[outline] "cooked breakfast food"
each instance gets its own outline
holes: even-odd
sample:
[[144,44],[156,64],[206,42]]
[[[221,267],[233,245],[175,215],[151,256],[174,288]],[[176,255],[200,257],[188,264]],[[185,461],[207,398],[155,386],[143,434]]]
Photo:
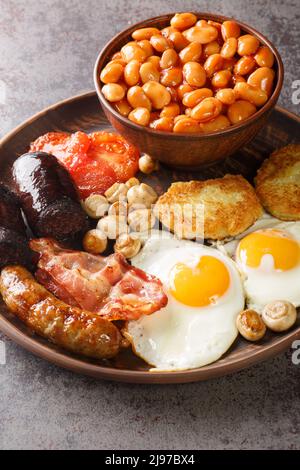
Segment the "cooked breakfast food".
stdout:
[[25,225],[22,216],[20,207],[19,207],[15,198],[6,187],[0,184],[0,269],[8,264],[19,264],[21,263],[28,267],[31,267],[32,261],[32,253],[28,245]]
[[12,177],[12,184],[28,223],[34,234],[38,236],[47,236],[59,239],[70,239],[88,229],[88,219],[79,202],[77,191],[72,179],[67,171],[58,161],[54,156],[43,152],[23,154],[13,164],[11,173]]
[[244,296],[242,284],[237,268],[229,257],[224,256],[215,249],[188,241],[175,239],[171,235],[167,234],[160,237],[149,238],[141,252],[132,261],[133,265],[143,269],[147,272],[160,278],[168,297],[168,306],[150,316],[143,316],[139,320],[128,322],[125,334],[132,344],[135,353],[158,370],[183,370],[203,366],[217,360],[227,351],[237,337],[236,317],[244,307]]
[[108,132],[96,132],[89,134],[82,132],[77,132],[72,134],[57,132],[52,132],[39,137],[36,141],[31,144],[30,151],[35,152],[43,151],[51,154],[58,158],[71,175],[78,189],[81,199],[85,199],[93,194],[102,194],[116,182],[124,183],[134,176],[138,170],[139,158],[139,151],[119,134]]
[[262,312],[262,318],[266,325],[273,331],[278,332],[282,332],[287,330],[291,328],[295,323],[297,319],[297,312],[295,306],[289,302],[277,300],[270,303],[265,306]]
[[272,153],[271,157],[266,159],[257,174],[255,181],[257,194],[265,209],[274,216],[282,220],[300,220],[300,144],[291,144]]
[[223,252],[234,259],[242,275],[247,301],[247,307],[261,313],[266,304],[282,299],[291,303],[296,307],[300,306],[300,295],[298,281],[300,274],[300,222],[283,222],[268,215],[257,221],[247,232],[224,244],[219,244]]
[[234,20],[221,23],[197,18],[194,13],[178,13],[171,20],[171,25],[161,30],[155,27],[142,28],[133,32],[131,41],[124,45],[121,50],[112,56],[101,72],[102,93],[106,100],[112,104],[119,113],[136,124],[149,127],[155,130],[179,133],[205,133],[217,131],[238,123],[251,116],[268,101],[272,93],[275,77],[274,56],[269,47],[262,45],[257,37],[243,32]]
[[249,309],[243,311],[239,313],[237,317],[236,324],[240,334],[248,341],[255,342],[261,340],[264,336],[266,332],[266,325],[262,319],[261,315],[255,311]]
[[107,248],[108,244],[108,239],[105,233],[98,229],[92,229],[87,232],[84,236],[82,243],[84,250],[88,253],[96,255],[103,253]]
[[36,277],[40,283],[60,299],[71,305],[96,313],[103,318],[110,320],[129,320],[136,319],[143,315],[148,315],[158,310],[166,305],[167,299],[159,279],[129,265],[123,255],[116,253],[106,257],[96,256],[83,252],[68,250],[51,240],[47,239],[37,239],[31,241],[30,245],[33,250],[39,253],[40,257]]
[[[184,370],[203,366],[218,360],[232,345],[239,333],[249,341],[260,341],[268,328],[275,332],[285,331],[295,325],[300,298],[296,281],[300,271],[300,221],[283,222],[265,213],[253,187],[241,175],[228,175],[216,179],[173,183],[159,198],[156,189],[134,177],[138,170],[147,175],[159,168],[149,155],[140,156],[137,150],[116,134],[97,132],[88,135],[78,131],[74,134],[50,133],[36,140],[31,147],[32,152],[19,157],[12,166],[11,188],[16,196],[0,185],[0,267],[5,266],[0,276],[0,291],[8,308],[34,332],[72,352],[98,359],[111,358],[130,343],[135,354],[143,359],[157,371]],[[280,195],[284,186],[289,198],[274,201],[273,209],[297,220],[299,148],[294,144],[272,155],[259,170],[256,180],[257,192],[266,208],[271,211],[263,198],[268,192]],[[82,233],[83,251],[74,251],[63,246],[58,240],[70,239]],[[33,233],[40,237],[27,242],[21,207]],[[209,239],[212,247],[183,239]],[[23,266],[31,267],[32,259],[37,265],[34,278]],[[158,222],[156,218],[175,235],[154,228]],[[90,229],[87,216],[94,220],[94,228]],[[274,189],[279,180],[279,190]],[[82,199],[79,203],[78,190]]]
[[[204,233],[204,238],[218,240],[237,235],[241,233],[251,226],[262,214],[262,208],[252,186],[241,175],[226,175],[225,177],[203,181],[177,182],[172,184],[167,192],[158,199],[154,212],[163,224],[165,226],[177,235],[182,235],[182,220],[189,225],[188,231],[183,233],[183,238],[202,238]],[[189,206],[190,212],[186,211]],[[181,211],[182,216],[178,215]]]
[[[131,344],[133,352],[153,367],[152,371],[177,371],[205,366],[221,358],[233,344],[239,334],[248,341],[256,342],[264,338],[268,327],[273,332],[284,332],[296,323],[300,297],[298,282],[300,271],[300,145],[293,144],[274,152],[258,171],[254,188],[242,175],[229,175],[204,181],[176,181],[163,195],[159,172],[154,178],[142,177],[160,169],[159,164],[148,154],[141,155],[138,149],[117,133],[98,131],[89,133],[49,132],[31,143],[30,152],[18,157],[12,166],[9,190],[0,185],[0,292],[8,309],[32,331],[70,352],[96,359],[111,359]],[[281,63],[276,67],[274,53],[253,34],[246,34],[235,20],[221,22],[199,19],[194,13],[177,13],[166,28],[142,28],[132,32],[132,39],[109,59],[100,74],[103,96],[117,112],[132,123],[162,132],[205,134],[227,129],[251,117],[270,100],[274,89],[277,68],[281,85]],[[78,249],[81,240],[84,251],[68,249],[62,242],[76,241]],[[277,100],[280,86],[276,87],[270,106]],[[26,223],[35,237],[28,242]],[[147,130],[147,139],[155,136]]]
[[154,171],[159,169],[159,162],[151,158],[148,154],[144,154],[139,160],[139,169],[142,173],[146,174],[150,174]]
[[0,291],[5,302],[9,309],[29,327],[32,331],[58,345],[74,353],[98,359],[114,357],[119,351],[122,345],[122,338],[120,332],[113,323],[102,318],[98,315],[66,304],[55,297],[36,281],[32,275],[24,268],[20,266],[8,266],[2,270],[0,277]]
[[142,245],[141,240],[128,234],[123,234],[118,237],[118,238],[114,246],[114,251],[117,253],[121,253],[125,258],[130,259],[136,256],[140,250]]
[[149,185],[142,183],[136,178],[132,178],[125,183],[115,183],[106,191],[104,196],[96,194],[91,195],[84,201],[82,201],[82,206],[90,217],[98,220],[97,228],[91,230],[86,233],[83,239],[83,245],[86,252],[93,254],[102,254],[107,248],[108,240],[116,240],[114,247],[114,252],[123,254],[128,260],[136,256],[141,247],[141,242],[139,239],[138,234],[142,232],[150,233],[157,221],[152,211],[152,207],[158,197],[156,191]]

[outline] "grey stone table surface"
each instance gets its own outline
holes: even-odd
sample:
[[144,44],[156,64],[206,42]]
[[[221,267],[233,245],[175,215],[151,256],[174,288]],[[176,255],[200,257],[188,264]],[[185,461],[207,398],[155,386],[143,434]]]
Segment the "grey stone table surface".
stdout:
[[[74,375],[31,355],[0,334],[0,338],[6,345],[6,365],[0,365],[0,449],[165,449],[188,448],[205,449],[300,449],[300,367],[292,364],[292,351],[232,376],[198,384],[163,386],[145,386],[110,383]],[[99,50],[113,35],[133,22],[166,12],[187,10],[212,11],[235,17],[252,25],[265,34],[277,45],[285,64],[286,76],[280,104],[294,112],[299,112],[299,106],[292,102],[293,81],[300,79],[299,60],[299,1],[255,0],[248,1],[222,0],[216,1],[146,0],[0,0],[0,137],[31,115],[54,102],[93,88],[92,75],[94,61]]]

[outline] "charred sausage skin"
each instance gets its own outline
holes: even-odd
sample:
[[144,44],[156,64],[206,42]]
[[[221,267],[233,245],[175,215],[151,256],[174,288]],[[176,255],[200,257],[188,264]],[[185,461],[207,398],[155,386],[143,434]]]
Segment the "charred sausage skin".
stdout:
[[43,152],[37,152],[35,153],[28,153],[21,156],[15,161],[12,167],[12,185],[25,214],[29,225],[34,233],[38,236],[51,237],[62,240],[73,238],[88,228],[88,220],[86,215],[80,205],[76,188],[71,177],[67,171],[58,161],[54,156]]
[[120,332],[114,324],[94,314],[75,307],[71,307],[57,299],[38,283],[26,269],[20,266],[8,266],[2,270],[0,278],[0,291],[5,302],[9,309],[32,330],[39,335],[64,348],[71,352],[97,359],[111,358],[117,355],[122,344]]
[[25,224],[22,217],[21,210],[12,194],[2,185],[0,185],[0,269],[8,264],[23,264],[31,269],[32,265],[33,253],[30,249],[27,241]]

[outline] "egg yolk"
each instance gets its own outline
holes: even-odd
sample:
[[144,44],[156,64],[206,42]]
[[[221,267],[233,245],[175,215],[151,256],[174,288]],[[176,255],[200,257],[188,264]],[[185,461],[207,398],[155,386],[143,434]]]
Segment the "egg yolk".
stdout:
[[225,265],[217,258],[210,256],[202,256],[196,267],[192,268],[183,263],[179,263],[174,266],[170,273],[170,292],[175,299],[183,304],[193,307],[202,307],[215,304],[220,297],[228,290],[230,283],[230,275]]
[[263,230],[252,233],[245,237],[239,244],[237,251],[237,256],[241,263],[252,268],[259,268],[263,255],[272,255],[274,262],[274,268],[278,270],[285,271],[289,270],[297,266],[300,262],[300,244],[295,240],[286,232],[279,230],[270,229],[268,230]]

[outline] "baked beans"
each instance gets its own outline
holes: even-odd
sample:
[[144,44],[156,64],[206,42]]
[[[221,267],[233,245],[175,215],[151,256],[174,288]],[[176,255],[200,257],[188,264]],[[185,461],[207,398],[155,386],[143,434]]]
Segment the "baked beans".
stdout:
[[206,98],[203,100],[192,110],[191,115],[192,118],[198,120],[199,122],[203,122],[208,121],[215,118],[216,117],[221,113],[222,109],[222,103],[217,99],[213,97],[209,97],[211,98]]
[[161,109],[168,105],[169,104],[171,100],[171,96],[169,92],[167,91],[166,87],[161,84],[154,81],[150,81],[143,85],[143,90],[155,109]]
[[177,88],[177,93],[178,97],[182,102],[185,95],[185,94],[195,90],[195,87],[193,87],[186,83],[185,83],[181,85]]
[[163,69],[167,69],[176,65],[178,61],[178,56],[177,52],[173,49],[166,49],[168,50],[164,51],[160,60],[160,68]]
[[115,103],[115,107],[118,112],[122,115],[126,117],[127,117],[132,110],[132,108],[128,102],[126,98],[125,98]]
[[235,85],[234,90],[238,98],[244,100],[248,101],[258,107],[263,106],[266,102],[268,100],[268,96],[267,93],[260,88],[252,86],[247,83],[240,82]]
[[154,54],[154,50],[149,40],[144,39],[144,40],[139,41],[136,43],[140,46],[139,47],[143,49],[146,55],[146,57],[150,57],[151,56]]
[[230,21],[230,20],[224,22],[221,27],[221,31],[223,40],[225,41],[229,38],[239,38],[241,35],[241,31],[239,25],[234,21]]
[[183,33],[184,37],[190,42],[198,42],[201,44],[207,44],[217,39],[218,35],[218,31],[215,27],[208,25],[206,26],[196,26],[191,28]]
[[151,37],[150,42],[152,46],[158,53],[162,53],[171,47],[172,45],[170,41],[170,40],[159,34]]
[[212,77],[214,73],[215,73],[220,70],[223,69],[224,61],[223,57],[219,54],[214,54],[210,56],[209,56],[205,62],[204,64],[204,68],[206,73],[208,77]]
[[131,60],[126,66],[124,70],[124,78],[127,85],[131,87],[137,85],[140,79],[140,69],[141,65],[139,61],[137,60]]
[[103,95],[121,115],[142,126],[149,126],[155,130],[179,133],[207,133],[226,128],[248,118],[267,102],[274,88],[275,72],[273,68],[275,57],[270,48],[261,44],[258,38],[251,34],[246,34],[234,20],[219,22],[199,18],[193,13],[188,12],[175,14],[169,25],[161,30],[155,27],[140,28],[132,33],[132,39],[113,55],[100,73]]
[[193,108],[206,98],[212,97],[213,93],[211,89],[205,88],[201,88],[196,90],[189,92],[185,94],[182,101],[183,105],[187,107],[188,108]]
[[165,117],[174,118],[180,114],[180,107],[177,103],[173,103],[168,105],[163,108],[160,114],[160,117]]
[[202,65],[197,62],[189,62],[184,65],[183,70],[183,74],[186,81],[190,86],[201,87],[205,84],[207,78],[205,70]]
[[171,132],[173,131],[174,123],[174,119],[169,117],[160,117],[160,118],[154,121],[150,124],[150,126],[152,129],[161,131],[166,132]]
[[253,54],[255,54],[260,44],[258,39],[250,34],[248,34],[241,36],[238,40],[238,54],[241,56],[247,56]]
[[227,128],[231,125],[231,124],[228,118],[224,115],[220,115],[215,118],[207,122],[201,123],[200,126],[203,133],[206,133],[213,132]]
[[147,57],[147,56],[144,50],[135,42],[131,42],[127,44],[121,49],[122,58],[126,63],[130,62],[132,60],[137,60],[142,63],[143,62],[144,62]]
[[229,105],[233,104],[236,100],[236,94],[234,90],[230,88],[224,88],[219,90],[218,90],[215,96],[221,103],[225,105]]
[[157,56],[153,55],[153,56],[148,57],[146,61],[147,63],[151,63],[158,69],[156,70],[160,70],[160,62],[161,60],[159,56]]
[[231,72],[228,70],[223,70],[216,72],[213,76],[211,82],[214,88],[224,88],[228,87],[231,80],[232,76]]
[[183,49],[179,54],[180,59],[183,64],[190,62],[198,61],[201,57],[202,51],[202,46],[200,43],[196,42],[191,42],[188,46]]
[[221,47],[218,41],[216,40],[204,45],[203,50],[203,54],[205,58],[206,58],[214,54],[220,53]]
[[145,108],[151,111],[152,107],[151,102],[145,93],[143,89],[139,86],[134,86],[129,89],[127,95],[127,99],[132,108],[141,108],[139,107]]
[[246,75],[252,72],[253,69],[255,68],[256,64],[254,57],[250,56],[242,56],[235,65],[234,68],[234,73],[238,75]]
[[135,123],[143,126],[147,126],[149,124],[150,120],[150,113],[148,109],[147,108],[139,107],[132,110],[128,116],[128,117],[131,121]]
[[275,73],[273,69],[266,67],[260,67],[251,74],[248,78],[247,83],[255,87],[257,87],[266,92],[268,96],[270,96],[272,92],[273,88],[273,82],[275,77]]
[[176,133],[200,133],[201,131],[200,124],[198,121],[184,115],[185,116],[180,116],[180,119],[177,119],[177,121],[174,126],[173,131]]
[[178,14],[174,14],[176,15],[172,18],[170,23],[172,27],[173,27],[179,30],[186,30],[186,29],[191,27],[192,26],[197,22],[197,16],[191,13],[180,13]]
[[232,37],[230,38],[228,38],[224,43],[220,52],[220,54],[223,58],[228,59],[234,57],[237,52],[238,44],[238,42],[236,38]]
[[176,51],[179,52],[187,46],[189,45],[189,41],[184,37],[182,33],[178,31],[175,31],[170,33],[169,39],[173,45]]
[[159,82],[160,78],[160,73],[155,66],[155,65],[150,62],[149,62],[142,64],[140,67],[139,74],[140,72],[140,77],[143,83],[144,84],[150,81],[155,81]]
[[182,83],[183,77],[182,68],[180,67],[173,67],[162,71],[161,76],[161,82],[164,86],[168,87],[169,86],[173,87],[178,86]]
[[160,33],[160,32],[157,28],[153,28],[149,27],[148,28],[144,28],[137,30],[132,34],[132,38],[137,41],[145,40],[149,40],[154,35],[159,35]]
[[110,83],[105,85],[104,85],[102,89],[102,92],[106,99],[110,102],[117,102],[123,99],[125,95],[125,91],[123,87],[119,84],[114,83]]
[[267,67],[272,68],[275,60],[274,56],[271,50],[266,46],[261,46],[254,57],[257,63],[260,67]]
[[102,71],[100,77],[102,82],[106,84],[113,83],[117,83],[123,75],[124,67],[119,63],[114,62],[110,62]]
[[237,101],[228,107],[228,110],[227,115],[231,123],[234,124],[238,123],[241,121],[246,119],[252,115],[256,112],[256,108],[253,104],[248,101],[242,100],[237,100]]

